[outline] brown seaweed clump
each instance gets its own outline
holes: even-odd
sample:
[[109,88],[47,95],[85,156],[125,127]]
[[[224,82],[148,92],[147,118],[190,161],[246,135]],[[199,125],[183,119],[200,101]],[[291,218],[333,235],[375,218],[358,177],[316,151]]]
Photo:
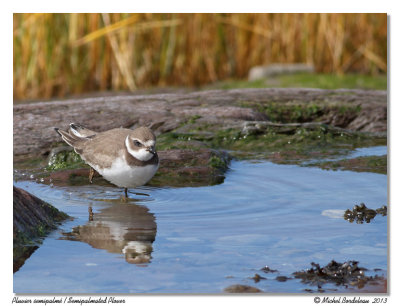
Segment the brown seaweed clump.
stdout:
[[303,283],[314,285],[316,285],[320,288],[327,283],[332,283],[338,286],[342,285],[347,288],[349,285],[358,287],[359,289],[364,287],[366,283],[383,278],[381,276],[375,275],[374,277],[365,275],[366,268],[359,267],[357,261],[349,261],[342,263],[340,263],[333,260],[330,263],[323,267],[316,263],[312,262],[311,264],[311,268],[305,271],[304,270],[295,272],[293,274],[296,278],[301,279]]
[[355,205],[352,210],[348,209],[345,211],[344,215],[344,219],[349,221],[351,223],[356,222],[357,224],[361,224],[365,222],[369,224],[372,219],[374,219],[377,214],[381,214],[382,216],[386,216],[387,214],[387,206],[382,206],[382,207],[375,210],[367,208],[365,204],[361,203],[360,205]]

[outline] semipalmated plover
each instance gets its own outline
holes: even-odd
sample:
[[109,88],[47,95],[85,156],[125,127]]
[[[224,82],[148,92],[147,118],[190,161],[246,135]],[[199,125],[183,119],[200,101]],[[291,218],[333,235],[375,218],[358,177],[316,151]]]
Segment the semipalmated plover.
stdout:
[[113,184],[124,188],[127,197],[127,188],[133,188],[144,185],[153,177],[157,170],[159,165],[159,160],[155,149],[156,141],[156,137],[152,131],[146,127],[140,127],[134,130],[122,128],[117,128],[98,133],[77,124],[71,123],[69,129],[65,131],[55,128],[57,132],[67,144],[73,147],[75,151],[91,168],[89,179],[91,181],[95,170],[107,180]]

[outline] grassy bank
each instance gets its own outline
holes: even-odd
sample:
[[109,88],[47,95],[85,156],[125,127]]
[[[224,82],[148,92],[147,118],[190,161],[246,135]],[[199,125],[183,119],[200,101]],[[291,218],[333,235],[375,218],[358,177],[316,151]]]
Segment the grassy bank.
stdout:
[[204,86],[203,89],[223,89],[246,88],[273,88],[277,87],[284,88],[310,88],[333,89],[338,89],[342,88],[351,89],[364,89],[387,90],[387,76],[383,74],[371,76],[372,75],[350,74],[341,75],[327,74],[321,74],[299,73],[300,74],[283,75],[252,81],[231,79]]

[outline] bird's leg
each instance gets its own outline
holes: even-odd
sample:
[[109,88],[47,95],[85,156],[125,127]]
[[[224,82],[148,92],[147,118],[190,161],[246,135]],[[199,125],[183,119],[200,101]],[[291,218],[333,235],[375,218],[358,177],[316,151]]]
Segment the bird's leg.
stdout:
[[90,168],[89,175],[89,181],[91,185],[93,182],[93,180],[92,182],[94,174],[94,170],[91,166]]
[[93,211],[91,206],[90,206],[88,207],[89,217],[89,221],[93,221],[93,214],[94,216]]
[[124,187],[125,197],[128,197],[128,192],[127,194],[128,190],[129,189],[125,188]]

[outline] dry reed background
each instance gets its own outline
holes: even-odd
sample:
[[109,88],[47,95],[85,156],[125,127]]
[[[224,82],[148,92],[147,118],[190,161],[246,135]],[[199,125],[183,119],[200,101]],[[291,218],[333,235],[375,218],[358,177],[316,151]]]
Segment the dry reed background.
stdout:
[[155,14],[96,14],[44,14],[14,14],[14,63],[14,100],[35,99],[106,90],[133,90],[153,86],[195,86],[227,78],[244,78],[252,66],[279,62],[284,63],[305,62],[314,64],[318,72],[341,74],[351,72],[368,74],[385,73],[387,69],[387,14]]

